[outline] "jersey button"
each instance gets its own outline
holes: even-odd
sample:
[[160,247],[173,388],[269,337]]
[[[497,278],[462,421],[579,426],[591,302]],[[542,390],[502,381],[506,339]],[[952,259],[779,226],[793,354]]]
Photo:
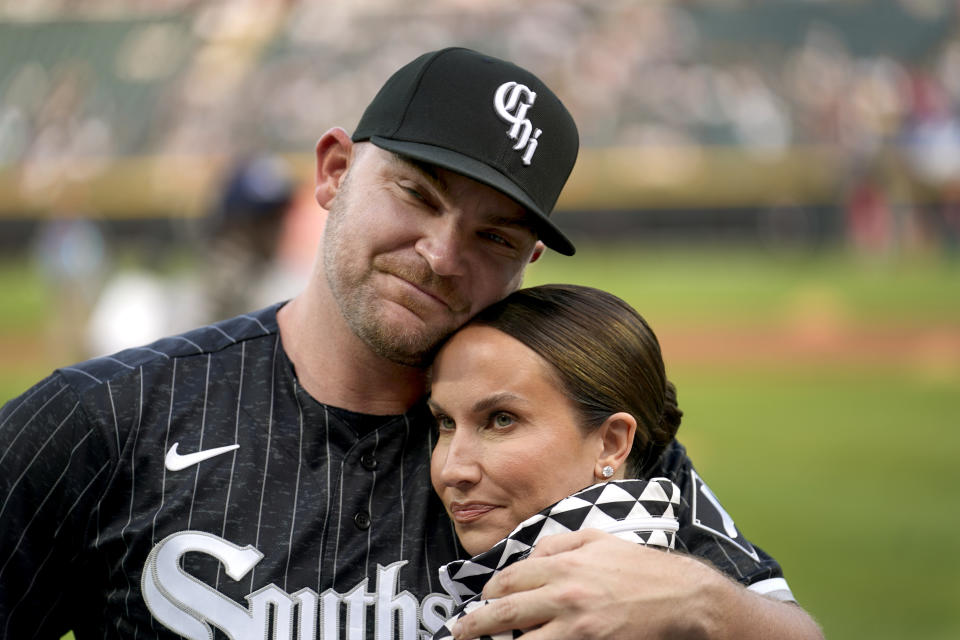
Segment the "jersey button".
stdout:
[[354,518],[354,522],[358,529],[365,530],[369,528],[371,523],[370,516],[365,512],[362,511],[355,514]]
[[361,456],[360,461],[361,466],[365,469],[369,471],[373,471],[377,466],[377,462],[374,456],[370,453],[366,453]]

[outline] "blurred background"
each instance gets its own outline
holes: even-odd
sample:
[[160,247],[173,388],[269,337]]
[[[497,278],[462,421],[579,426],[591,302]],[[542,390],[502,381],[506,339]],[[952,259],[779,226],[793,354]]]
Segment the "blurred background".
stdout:
[[960,426],[960,3],[956,0],[779,0],[647,1],[363,0],[322,2],[145,0],[0,0],[0,403],[14,397],[52,369],[290,297],[305,280],[324,220],[311,195],[312,145],[332,125],[352,130],[367,102],[392,71],[422,52],[457,43],[516,61],[538,73],[565,101],[581,129],[582,152],[554,216],[579,245],[572,260],[549,254],[529,269],[527,284],[561,280],[603,287],[629,300],[656,329],[685,414],[681,439],[742,530],[781,561],[794,592],[831,638],[960,638],[960,555],[957,551]]

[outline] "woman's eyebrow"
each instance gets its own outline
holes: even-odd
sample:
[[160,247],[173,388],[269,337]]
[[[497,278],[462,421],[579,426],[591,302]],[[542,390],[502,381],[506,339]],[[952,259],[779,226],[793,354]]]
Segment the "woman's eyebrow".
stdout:
[[[470,411],[476,413],[481,413],[510,402],[525,402],[525,398],[510,392],[501,392],[482,398],[474,403]],[[432,398],[427,398],[426,403],[433,411],[443,413],[445,412],[444,408]]]
[[472,410],[475,412],[483,412],[497,407],[504,404],[512,402],[525,402],[522,397],[510,392],[502,392],[488,396],[477,401],[473,406]]

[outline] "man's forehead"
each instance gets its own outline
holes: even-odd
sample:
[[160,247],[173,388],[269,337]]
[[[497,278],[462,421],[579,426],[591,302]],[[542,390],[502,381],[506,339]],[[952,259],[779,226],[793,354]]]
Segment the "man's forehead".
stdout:
[[413,170],[427,178],[439,192],[445,195],[451,195],[453,183],[463,180],[487,190],[505,203],[509,202],[512,212],[507,212],[505,207],[498,207],[496,211],[486,216],[488,222],[501,226],[509,226],[529,231],[536,236],[535,220],[533,214],[509,196],[492,187],[470,177],[432,163],[424,161],[394,152],[387,152],[392,162],[396,165]]
[[420,160],[394,152],[389,151],[385,151],[391,161],[394,165],[413,170],[424,175],[432,181],[437,189],[443,192],[447,192],[449,187],[444,175],[445,170],[434,164]]

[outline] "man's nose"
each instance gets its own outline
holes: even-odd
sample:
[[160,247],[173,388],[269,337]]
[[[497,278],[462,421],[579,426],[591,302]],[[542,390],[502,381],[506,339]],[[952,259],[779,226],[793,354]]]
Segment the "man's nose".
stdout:
[[415,246],[418,253],[425,259],[436,274],[442,276],[459,276],[464,274],[466,243],[463,230],[457,216],[449,214],[443,214],[435,217],[426,224],[424,231]]

